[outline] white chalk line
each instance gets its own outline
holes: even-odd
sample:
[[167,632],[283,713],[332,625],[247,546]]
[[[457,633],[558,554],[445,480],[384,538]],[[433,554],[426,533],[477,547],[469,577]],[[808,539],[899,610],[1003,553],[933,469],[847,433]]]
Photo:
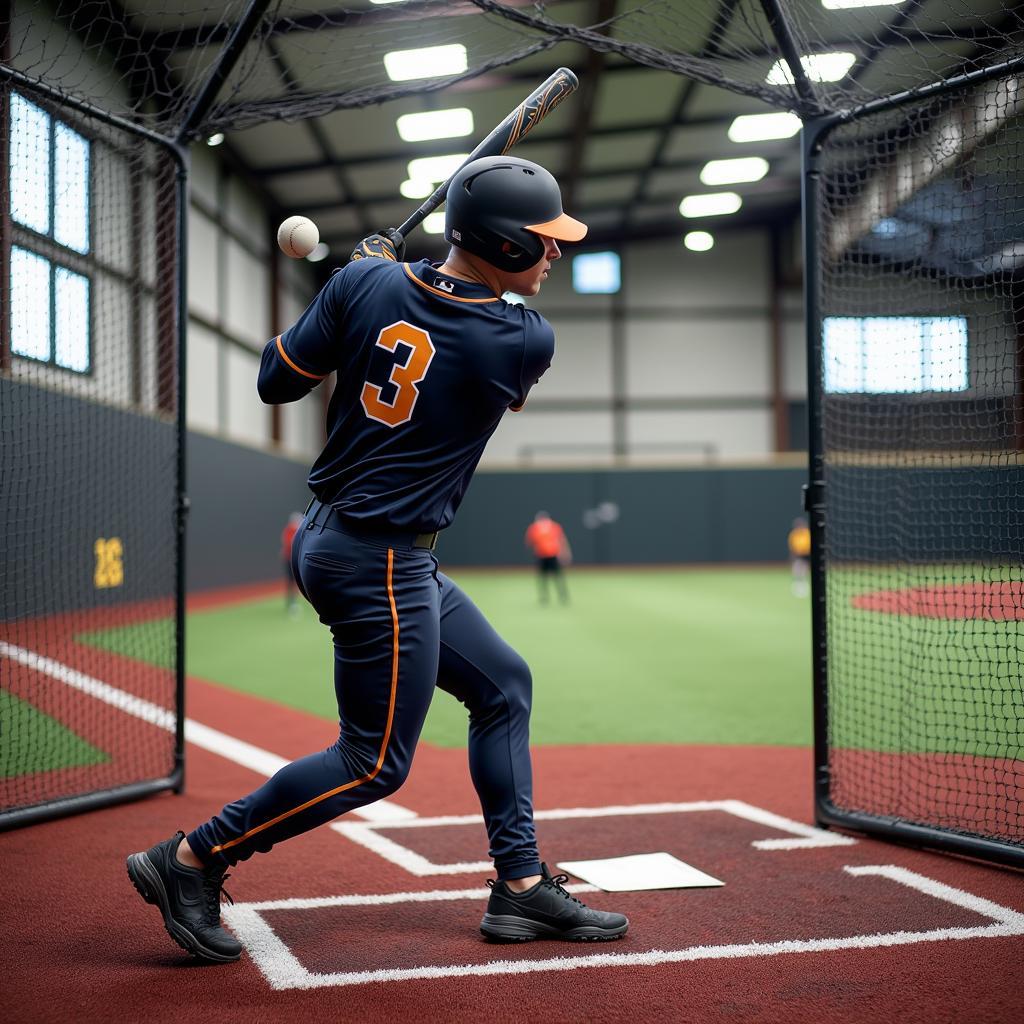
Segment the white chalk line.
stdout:
[[[790,833],[788,838],[772,838],[753,841],[751,845],[758,850],[801,850],[855,845],[857,840],[797,822],[738,800],[696,801],[684,803],[660,803],[581,808],[565,808],[535,811],[536,821],[703,812],[722,812],[779,831]],[[382,833],[381,829],[415,829],[483,824],[480,814],[423,817],[397,822],[364,822],[338,821],[330,826],[333,830],[418,877],[475,873],[492,869],[490,861],[436,863]]]
[[[173,711],[131,694],[52,659],[21,647],[0,641],[0,655],[65,684],[126,713],[164,730],[173,732],[176,727],[176,717]],[[191,719],[185,718],[185,737],[186,741],[269,778],[290,762],[286,759]],[[380,801],[349,811],[375,823],[393,823],[416,818],[415,812],[389,801]]]
[[675,950],[652,949],[641,953],[607,953],[528,960],[501,960],[478,964],[458,964],[315,974],[304,967],[261,915],[261,911],[392,904],[435,900],[483,899],[487,889],[331,897],[314,900],[283,900],[224,907],[223,915],[273,989],[277,990],[318,988],[474,976],[505,975],[611,967],[651,966],[695,961],[867,949],[933,942],[1024,936],[1024,914],[894,865],[876,866],[847,866],[842,869],[853,877],[879,876],[993,920],[991,924],[971,927],[951,927],[915,932],[902,931],[818,939],[693,946]]

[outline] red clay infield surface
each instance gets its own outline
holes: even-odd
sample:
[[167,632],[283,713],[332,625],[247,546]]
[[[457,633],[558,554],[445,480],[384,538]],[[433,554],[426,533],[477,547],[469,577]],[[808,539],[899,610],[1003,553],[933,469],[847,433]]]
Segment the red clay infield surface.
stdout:
[[[275,989],[250,955],[234,965],[199,966],[171,943],[154,909],[143,905],[124,874],[124,856],[197,822],[263,780],[253,772],[203,749],[190,747],[187,792],[1,834],[4,1020],[12,1021],[215,1021],[219,1024],[302,1021],[505,1021],[862,1022],[1019,1024],[1024,1012],[1024,880],[1020,873],[858,838],[853,845],[797,849],[757,849],[754,842],[797,839],[792,832],[717,809],[538,821],[542,854],[549,862],[665,850],[726,881],[723,889],[584,895],[588,903],[629,913],[631,932],[622,942],[583,946],[545,942],[512,947],[485,945],[477,931],[484,899],[259,910],[249,916],[270,926],[300,971],[336,976],[348,984]],[[805,825],[811,821],[811,755],[805,749],[651,746],[544,748],[535,751],[536,805],[540,810],[732,800]],[[419,877],[326,826],[237,867],[226,884],[238,904],[344,896],[483,889],[484,872]],[[288,758],[331,743],[333,724],[193,679],[188,701],[188,717]],[[477,813],[463,752],[422,746],[398,803],[424,817]],[[437,864],[485,859],[484,828],[461,825],[379,829],[380,833]],[[903,941],[909,933],[928,933],[932,940],[869,948],[807,948],[808,940]],[[440,968],[440,977],[392,980],[376,972]],[[558,957],[561,968],[608,954],[602,965],[514,972]],[[658,951],[688,951],[695,959],[660,964]],[[508,961],[483,977],[465,972],[496,961]],[[738,948],[734,959],[708,959],[727,944]],[[356,971],[375,972],[376,979],[351,984]],[[847,870],[905,868],[909,875]],[[806,944],[779,953],[783,941]]]
[[916,616],[937,619],[984,619],[994,621],[1024,620],[1024,581],[943,585],[878,591],[854,596],[851,605],[863,610]]

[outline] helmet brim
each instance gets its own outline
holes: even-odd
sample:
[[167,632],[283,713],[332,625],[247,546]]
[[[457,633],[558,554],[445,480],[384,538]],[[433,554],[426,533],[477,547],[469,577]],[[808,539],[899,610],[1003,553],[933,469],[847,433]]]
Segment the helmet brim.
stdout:
[[547,222],[524,226],[526,230],[561,241],[578,242],[586,236],[588,229],[587,225],[573,218],[563,212],[559,217]]

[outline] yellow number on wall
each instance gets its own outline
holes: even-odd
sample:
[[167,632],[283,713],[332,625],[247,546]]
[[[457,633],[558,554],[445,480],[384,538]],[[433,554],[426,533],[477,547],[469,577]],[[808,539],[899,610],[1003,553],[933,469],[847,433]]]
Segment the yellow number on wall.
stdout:
[[124,583],[123,546],[120,538],[113,537],[108,539],[98,538],[95,542],[94,548],[96,559],[96,563],[94,575],[94,586],[98,589],[117,587]]

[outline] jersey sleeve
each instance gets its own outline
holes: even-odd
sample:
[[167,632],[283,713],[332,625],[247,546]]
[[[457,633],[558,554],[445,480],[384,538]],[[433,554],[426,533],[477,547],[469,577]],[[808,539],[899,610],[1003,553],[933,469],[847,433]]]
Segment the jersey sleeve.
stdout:
[[258,394],[266,404],[276,404],[294,401],[302,397],[341,364],[345,293],[347,284],[346,273],[345,269],[335,273],[293,326],[267,343],[263,351],[258,381]]
[[530,391],[550,365],[554,350],[554,333],[552,327],[542,316],[531,310],[527,310],[524,322],[524,345],[518,397],[510,406],[511,411],[520,411],[525,404]]

